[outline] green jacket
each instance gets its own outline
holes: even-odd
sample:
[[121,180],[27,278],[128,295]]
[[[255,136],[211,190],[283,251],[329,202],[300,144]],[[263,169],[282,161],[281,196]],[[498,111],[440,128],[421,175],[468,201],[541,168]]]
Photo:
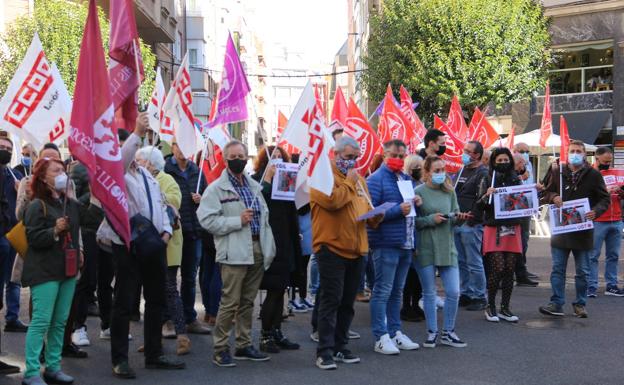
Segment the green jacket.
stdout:
[[[158,182],[167,204],[173,207],[178,211],[180,208],[182,196],[180,188],[173,177],[163,171],[162,171],[157,174],[155,178]],[[169,267],[181,265],[183,240],[182,229],[178,228],[177,230],[174,230],[171,238],[167,245],[167,262]]]

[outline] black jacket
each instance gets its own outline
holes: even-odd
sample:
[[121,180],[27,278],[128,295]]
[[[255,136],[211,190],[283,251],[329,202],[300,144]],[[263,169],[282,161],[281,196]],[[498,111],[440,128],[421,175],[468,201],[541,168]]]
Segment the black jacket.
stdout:
[[[487,191],[492,185],[492,175],[487,174],[481,181],[478,191],[479,198],[476,203],[477,211],[481,212],[483,216],[483,224],[487,226],[508,226],[522,224],[525,219],[523,218],[496,219],[493,199],[491,205],[489,196],[486,196]],[[515,171],[512,171],[508,174],[504,174],[496,173],[496,179],[494,183],[494,188],[521,185],[522,183]]]
[[[457,184],[456,191],[457,198],[461,213],[462,212],[470,212],[473,214],[473,218],[466,222],[468,225],[473,226],[483,222],[483,215],[482,210],[477,208],[476,204],[481,195],[479,191],[480,186],[484,178],[487,177],[488,170],[484,165],[480,165],[474,169],[464,169],[461,176],[459,176],[460,180]],[[471,173],[466,177],[466,173]],[[465,178],[465,182],[461,180]]]
[[194,203],[191,194],[195,192],[197,187],[198,178],[201,178],[199,192],[200,196],[206,188],[206,182],[203,174],[195,163],[188,161],[187,168],[184,172],[179,168],[173,156],[166,158],[165,172],[173,177],[180,188],[182,196],[181,204],[179,212],[184,239],[199,239],[202,228],[199,223],[196,212],[200,205]]

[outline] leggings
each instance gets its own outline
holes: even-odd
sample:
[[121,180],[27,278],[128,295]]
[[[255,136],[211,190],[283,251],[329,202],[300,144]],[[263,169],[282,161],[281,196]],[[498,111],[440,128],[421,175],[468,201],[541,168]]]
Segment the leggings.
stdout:
[[485,269],[487,281],[488,299],[488,305],[492,308],[496,308],[496,296],[499,286],[502,285],[502,291],[501,308],[508,308],[513,289],[516,260],[519,254],[506,252],[493,252],[485,254]]
[[282,311],[284,304],[284,290],[266,290],[266,297],[262,305],[260,316],[263,330],[267,331],[281,328],[282,316]]
[[291,280],[292,284],[291,291],[291,299],[294,300],[295,298],[296,290],[298,289],[300,298],[303,299],[307,298],[307,290],[308,280],[307,278],[308,266],[310,259],[310,255],[302,255],[301,261],[303,265],[300,272],[295,272],[291,274]]
[[183,306],[179,291],[178,292],[177,284],[178,266],[170,266],[167,271],[166,294],[166,301],[167,307],[166,311],[167,317],[164,318],[172,321],[174,325],[177,336],[178,335],[186,334],[186,326],[183,311]]

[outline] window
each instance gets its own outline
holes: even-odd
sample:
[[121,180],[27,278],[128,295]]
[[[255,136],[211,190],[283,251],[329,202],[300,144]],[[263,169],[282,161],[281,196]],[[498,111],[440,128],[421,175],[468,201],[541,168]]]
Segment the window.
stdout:
[[613,88],[613,43],[610,42],[589,45],[560,47],[554,48],[553,53],[554,63],[549,71],[549,75],[551,94],[585,93],[590,92],[611,91]]
[[197,65],[197,49],[189,49],[189,64],[192,65]]

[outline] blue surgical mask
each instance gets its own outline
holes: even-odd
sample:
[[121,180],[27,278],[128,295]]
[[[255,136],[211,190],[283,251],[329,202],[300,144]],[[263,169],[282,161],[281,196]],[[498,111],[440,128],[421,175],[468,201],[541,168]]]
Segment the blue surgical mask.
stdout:
[[528,153],[522,153],[522,157],[524,158],[525,162],[527,162],[528,163],[530,159],[530,154]]
[[23,156],[21,161],[22,165],[26,167],[30,167],[32,163],[32,159],[31,158],[27,156]]
[[462,153],[462,162],[464,166],[465,166],[469,165],[472,161],[472,159],[469,154],[464,153],[463,155]]
[[569,163],[575,166],[577,166],[582,165],[584,161],[584,157],[582,154],[572,153],[573,154],[569,154]]
[[431,179],[432,177],[432,183],[436,185],[440,185],[444,183],[446,179],[446,173],[444,172],[440,172],[442,173],[433,173]]

